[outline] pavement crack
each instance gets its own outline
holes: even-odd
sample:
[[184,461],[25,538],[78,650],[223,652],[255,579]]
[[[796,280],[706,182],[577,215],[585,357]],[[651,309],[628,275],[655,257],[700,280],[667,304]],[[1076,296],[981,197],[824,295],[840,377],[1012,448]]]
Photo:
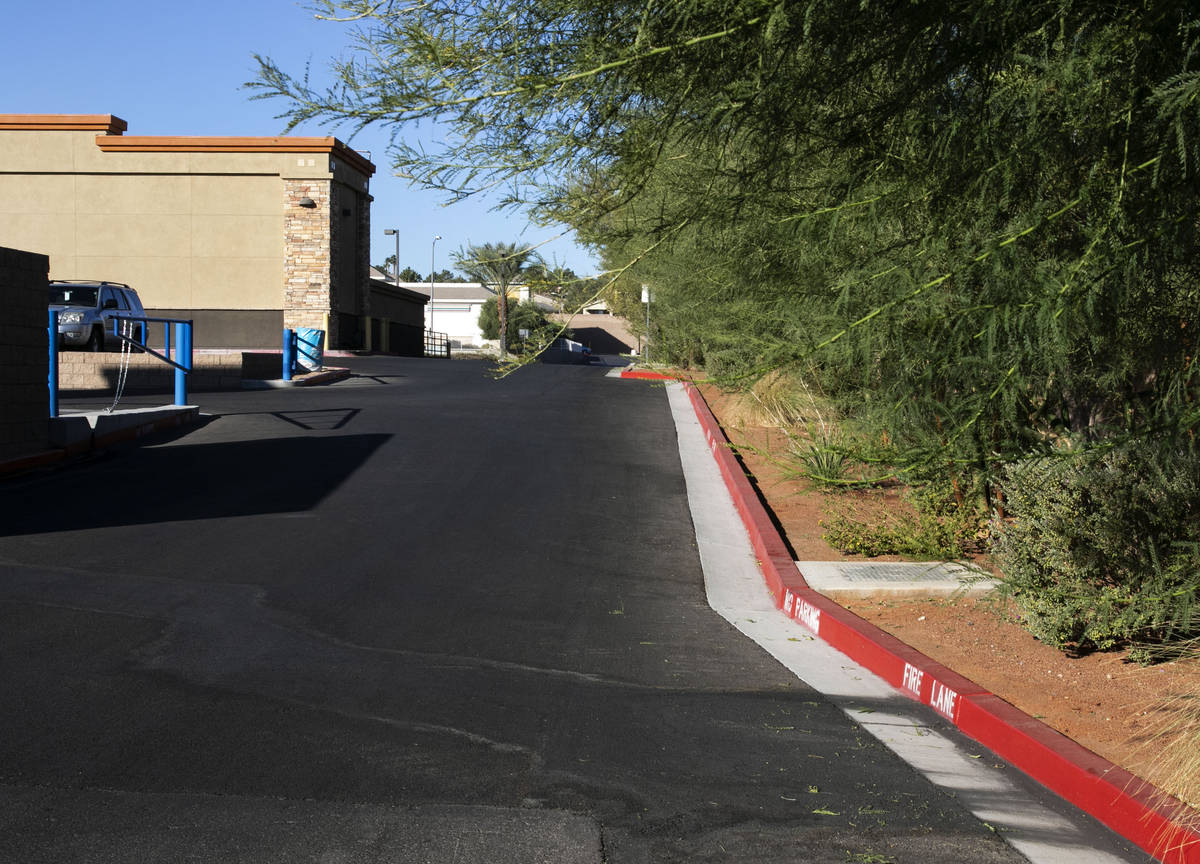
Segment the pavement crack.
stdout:
[[496,740],[472,731],[448,725],[406,720],[363,712],[353,712],[326,705],[290,698],[276,697],[277,701],[305,709],[327,713],[348,719],[382,724],[392,728],[415,732],[446,736],[464,740],[473,745],[485,747],[499,753],[516,753],[528,755],[536,767],[540,765],[542,759],[530,748],[521,744]]

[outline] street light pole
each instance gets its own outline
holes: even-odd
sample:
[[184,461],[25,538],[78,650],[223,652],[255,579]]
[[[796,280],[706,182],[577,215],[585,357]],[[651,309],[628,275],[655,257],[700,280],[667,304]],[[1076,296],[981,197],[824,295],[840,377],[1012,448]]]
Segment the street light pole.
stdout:
[[395,235],[395,262],[394,266],[396,288],[400,288],[399,269],[399,233],[397,229],[392,228],[384,229],[384,234],[390,236]]
[[434,285],[435,263],[435,256],[436,242],[442,238],[441,235],[434,235],[431,247],[431,261],[430,284],[430,289],[429,328],[432,334],[433,328],[433,320],[434,310],[433,306],[434,300]]

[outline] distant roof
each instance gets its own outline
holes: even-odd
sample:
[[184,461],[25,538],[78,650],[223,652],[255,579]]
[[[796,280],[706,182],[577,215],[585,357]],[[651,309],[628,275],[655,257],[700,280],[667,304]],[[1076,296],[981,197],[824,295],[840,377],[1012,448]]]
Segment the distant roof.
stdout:
[[[434,282],[433,286],[434,290],[434,298],[439,301],[451,301],[458,300],[483,301],[491,297],[495,296],[495,292],[478,282],[459,283],[455,282]],[[430,293],[430,282],[401,282],[400,286],[423,294],[428,297]],[[524,286],[511,285],[510,292]]]
[[392,279],[380,279],[372,277],[369,281],[372,291],[387,294],[392,294],[424,305],[429,302],[428,293],[417,292],[405,287],[403,283],[398,287]]

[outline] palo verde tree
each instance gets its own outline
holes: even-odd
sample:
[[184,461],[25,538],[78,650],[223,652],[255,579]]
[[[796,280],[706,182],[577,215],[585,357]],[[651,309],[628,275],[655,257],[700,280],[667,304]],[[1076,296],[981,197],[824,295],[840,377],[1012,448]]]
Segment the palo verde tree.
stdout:
[[[334,64],[335,86],[320,92],[263,59],[259,95],[287,98],[289,122],[386,123],[399,130],[412,121],[434,117],[450,131],[444,151],[415,151],[396,139],[394,166],[418,182],[460,196],[503,184],[507,202],[574,226],[632,278],[639,264],[685,260],[684,250],[704,246],[714,267],[685,290],[692,308],[771,309],[759,321],[787,320],[754,340],[748,371],[820,356],[838,384],[870,396],[874,422],[887,424],[902,461],[989,467],[1066,435],[1090,442],[1119,434],[1176,434],[1191,428],[1195,238],[1200,140],[1197,14],[1188,2],[1002,2],[985,6],[963,0],[919,3],[743,0],[593,4],[576,0],[480,4],[444,0],[408,5],[328,0],[320,8],[354,28],[359,50]],[[693,345],[717,338],[714,315],[693,315],[681,341]],[[795,340],[796,326],[827,327]]]
[[[1131,448],[1157,452],[1155,471],[1193,471],[1200,404],[1195,368],[1200,288],[1200,9],[1187,0],[996,0],[865,0],[749,0],[468,2],[439,0],[405,6],[349,0],[322,4],[327,16],[348,20],[358,49],[333,65],[336,85],[320,91],[262,59],[257,86],[261,95],[285,99],[289,123],[386,124],[399,131],[412,121],[434,117],[449,133],[443,151],[413,150],[397,136],[392,157],[398,172],[457,197],[496,187],[507,189],[505,203],[571,226],[603,255],[617,307],[645,283],[654,288],[656,338],[669,358],[700,363],[739,381],[773,369],[801,367],[837,399],[858,435],[859,455],[913,479],[937,479],[980,492],[992,508],[1004,466],[1037,457],[1101,460],[1110,470],[1144,461],[1104,456]],[[1171,521],[1175,541],[1195,539],[1200,500]]]
[[461,271],[490,289],[496,295],[498,314],[498,333],[500,353],[502,357],[506,355],[508,346],[509,288],[520,280],[525,273],[540,267],[541,263],[534,249],[514,243],[497,242],[470,246],[455,254],[455,266]]

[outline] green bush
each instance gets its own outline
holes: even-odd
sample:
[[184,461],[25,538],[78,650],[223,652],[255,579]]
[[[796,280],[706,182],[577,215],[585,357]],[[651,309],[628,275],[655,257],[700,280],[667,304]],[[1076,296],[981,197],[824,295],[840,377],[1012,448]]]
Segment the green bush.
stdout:
[[1200,583],[1200,559],[1195,542],[1200,524],[1200,460],[1186,452],[1158,452],[1144,447],[1110,451],[1094,458],[1045,458],[1010,466],[1002,480],[1008,518],[994,527],[993,552],[1005,576],[1004,588],[1022,611],[1024,623],[1038,638],[1071,653],[1142,643],[1165,643],[1185,638],[1200,626],[1193,609]]
[[958,559],[978,549],[982,519],[979,511],[968,505],[960,506],[939,499],[936,507],[932,506],[930,496],[911,490],[907,496],[914,509],[910,511],[890,512],[868,520],[857,518],[846,507],[822,523],[824,528],[822,536],[831,546],[844,552],[872,557],[888,554],[940,560]]
[[[529,341],[538,345],[549,337],[557,328],[549,322],[539,308],[531,302],[517,302],[510,299],[508,307],[507,336],[508,346],[510,350],[519,352],[522,345],[520,329],[528,329],[530,333]],[[481,308],[478,323],[485,339],[499,339],[498,300],[494,297],[487,300]]]

